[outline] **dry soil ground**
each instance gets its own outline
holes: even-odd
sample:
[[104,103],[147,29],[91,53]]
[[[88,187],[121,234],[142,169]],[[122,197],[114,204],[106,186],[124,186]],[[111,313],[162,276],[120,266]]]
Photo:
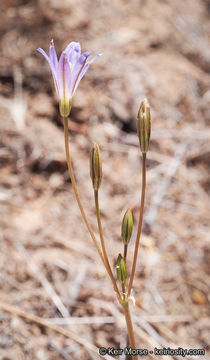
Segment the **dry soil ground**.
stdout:
[[[133,293],[136,303],[132,310],[138,347],[150,349],[167,347],[202,348],[207,352],[204,356],[186,357],[190,359],[208,359],[209,333],[209,242],[209,148],[210,132],[208,126],[210,114],[210,66],[209,29],[210,4],[208,0],[118,0],[12,1],[0,0],[0,126],[1,136],[0,163],[1,167],[0,210],[1,235],[0,240],[0,360],[38,359],[43,360],[98,359],[96,355],[82,339],[95,346],[126,346],[126,336],[123,319],[110,283],[80,216],[69,179],[64,154],[63,131],[48,65],[35,48],[42,47],[46,50],[52,37],[59,53],[71,40],[80,41],[83,49],[104,53],[92,66],[75,94],[69,127],[71,152],[81,198],[93,228],[97,234],[93,196],[89,174],[89,153],[93,140],[100,144],[103,163],[103,180],[100,192],[100,200],[103,226],[110,260],[113,266],[122,247],[120,236],[121,218],[129,205],[134,213],[135,233],[138,218],[141,177],[141,160],[136,133],[136,116],[140,101],[147,95],[152,108],[152,139],[147,164],[147,184],[146,207],[143,232]],[[85,346],[66,334],[59,333],[30,319],[30,315],[36,315],[76,334]],[[130,265],[134,244],[134,237],[128,255]],[[28,319],[20,315],[20,310],[24,311]],[[173,355],[163,359],[176,359]]]

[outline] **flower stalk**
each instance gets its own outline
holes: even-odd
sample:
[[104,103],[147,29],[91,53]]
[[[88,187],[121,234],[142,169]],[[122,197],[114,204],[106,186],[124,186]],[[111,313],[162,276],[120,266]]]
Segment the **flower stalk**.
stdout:
[[[142,176],[141,189],[140,208],[137,232],[133,257],[131,273],[129,278],[127,271],[127,252],[133,229],[133,218],[131,210],[127,209],[123,218],[121,228],[121,235],[123,246],[123,256],[119,253],[116,264],[116,280],[109,262],[102,228],[99,204],[99,189],[102,179],[102,165],[99,146],[94,144],[90,154],[90,172],[94,193],[95,206],[98,228],[100,239],[100,245],[98,242],[91,227],[81,202],[76,183],[73,170],[69,147],[68,120],[68,116],[70,115],[73,96],[79,84],[89,67],[100,55],[100,53],[88,61],[88,57],[93,53],[89,51],[82,54],[80,44],[76,42],[71,42],[65,49],[58,60],[53,41],[51,41],[49,52],[49,57],[40,47],[38,50],[45,58],[49,64],[52,74],[57,95],[58,96],[60,113],[63,119],[64,127],[65,150],[67,163],[72,186],[82,217],[99,255],[109,276],[118,300],[123,310],[127,326],[129,342],[132,349],[135,349],[135,340],[131,316],[129,306],[129,302],[135,274],[142,228],[146,187],[146,156],[149,146],[151,129],[150,106],[146,98],[143,100],[140,106],[137,118],[137,132],[139,139],[139,143],[142,154]],[[121,292],[118,287],[118,282],[122,290]]]
[[124,244],[124,253],[123,256],[126,264],[127,255],[128,244],[127,246],[127,244]]
[[63,118],[64,124],[64,130],[65,144],[65,148],[67,163],[70,177],[72,185],[79,208],[83,219],[86,225],[91,237],[92,238],[100,257],[105,266],[106,267],[103,255],[98,245],[97,241],[90,225],[87,218],[80,200],[75,179],[71,161],[71,158],[69,150],[68,131],[68,119],[69,118],[65,117]]
[[86,225],[92,239],[100,257],[108,273],[113,284],[114,289],[117,294],[118,298],[120,297],[120,294],[114,278],[110,271],[111,269],[109,265],[108,267],[107,261],[104,257],[104,256],[99,246],[91,227],[89,223],[83,207],[81,203],[76,183],[72,166],[70,153],[69,149],[68,132],[68,118],[64,117],[66,118],[63,118],[64,126],[65,147],[66,156],[69,173],[76,199],[83,219]]
[[143,220],[144,206],[145,199],[146,185],[146,153],[142,153],[142,180],[141,193],[140,208],[139,217],[138,226],[135,244],[134,254],[133,258],[132,267],[129,284],[128,289],[128,296],[130,296],[132,287],[133,285],[134,278],[136,267],[137,260],[141,233]]
[[105,263],[106,263],[106,268],[109,275],[113,284],[114,289],[118,296],[119,299],[121,296],[117,285],[111,269],[107,254],[106,249],[103,233],[102,228],[100,213],[98,197],[98,190],[94,190],[95,205],[97,218],[99,232],[102,249]]
[[[132,321],[130,313],[129,305],[128,301],[122,305],[126,322],[128,333],[128,335],[130,346],[133,350],[134,349],[136,348],[135,343],[135,341],[133,327]],[[134,358],[133,355],[132,358]]]

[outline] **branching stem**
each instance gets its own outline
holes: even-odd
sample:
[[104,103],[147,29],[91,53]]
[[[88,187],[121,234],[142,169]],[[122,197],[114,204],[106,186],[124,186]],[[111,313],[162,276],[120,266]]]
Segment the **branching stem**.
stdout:
[[[72,185],[75,195],[81,214],[102,261],[108,273],[113,285],[115,292],[117,293],[118,299],[123,309],[125,317],[128,333],[129,342],[132,349],[135,349],[135,342],[132,322],[130,314],[129,305],[129,299],[133,283],[136,267],[139,245],[141,232],[142,228],[144,205],[146,185],[146,153],[142,153],[142,187],[140,205],[140,209],[138,227],[135,245],[131,274],[127,293],[124,285],[123,288],[123,294],[121,295],[114,277],[111,269],[107,255],[103,234],[101,222],[99,205],[98,196],[98,191],[94,191],[95,203],[98,226],[99,231],[102,250],[102,252],[86,216],[85,212],[81,203],[77,188],[72,166],[69,148],[68,129],[68,117],[63,117],[64,125],[65,147],[67,163]],[[125,244],[124,249],[124,256],[125,262],[127,255],[127,247]],[[131,358],[134,359],[134,356]]]
[[78,192],[76,183],[72,166],[70,153],[69,149],[68,128],[68,119],[69,118],[65,117],[63,118],[64,124],[64,128],[65,146],[66,158],[70,177],[72,185],[78,205],[83,219],[86,225],[92,239],[101,259],[112,281],[115,290],[117,293],[119,299],[120,295],[120,294],[115,281],[111,276],[109,268],[101,250],[96,239],[91,227],[89,223],[86,215],[82,205],[80,199]]

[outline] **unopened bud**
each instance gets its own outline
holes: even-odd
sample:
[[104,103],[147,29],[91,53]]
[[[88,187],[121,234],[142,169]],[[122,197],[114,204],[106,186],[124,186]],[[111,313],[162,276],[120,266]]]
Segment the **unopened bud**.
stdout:
[[125,284],[127,277],[127,273],[126,264],[123,257],[119,254],[117,259],[116,268],[116,272],[118,281],[120,281],[120,282]]
[[151,128],[150,108],[150,106],[147,99],[144,99],[141,104],[140,107],[137,118],[137,128],[140,146],[142,153],[146,153],[148,151],[150,138]]
[[122,222],[121,231],[121,235],[124,245],[128,245],[129,242],[132,235],[133,227],[133,218],[132,214],[131,209],[127,209],[127,210],[124,215]]
[[90,153],[90,174],[92,181],[94,190],[98,190],[101,184],[102,176],[102,166],[100,152],[98,144],[94,144],[92,149]]

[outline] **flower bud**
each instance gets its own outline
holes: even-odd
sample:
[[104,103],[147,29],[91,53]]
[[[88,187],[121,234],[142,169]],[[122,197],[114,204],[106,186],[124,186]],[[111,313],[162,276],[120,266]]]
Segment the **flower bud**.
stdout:
[[133,227],[133,218],[132,213],[130,207],[125,213],[122,222],[121,231],[121,235],[124,245],[128,245],[129,242],[132,235]]
[[71,105],[72,99],[68,100],[62,99],[60,99],[59,104],[60,115],[63,117],[68,117],[70,113],[71,109]]
[[120,282],[125,284],[127,277],[127,273],[126,264],[123,257],[119,254],[117,259],[116,268],[116,273],[118,281],[120,281]]
[[94,190],[98,190],[101,184],[102,176],[102,166],[100,152],[98,144],[94,144],[92,149],[90,153],[90,175],[91,177]]
[[140,107],[137,118],[137,130],[139,139],[140,147],[142,153],[146,153],[148,151],[150,138],[151,128],[150,110],[150,106],[147,99],[144,99],[141,104]]

